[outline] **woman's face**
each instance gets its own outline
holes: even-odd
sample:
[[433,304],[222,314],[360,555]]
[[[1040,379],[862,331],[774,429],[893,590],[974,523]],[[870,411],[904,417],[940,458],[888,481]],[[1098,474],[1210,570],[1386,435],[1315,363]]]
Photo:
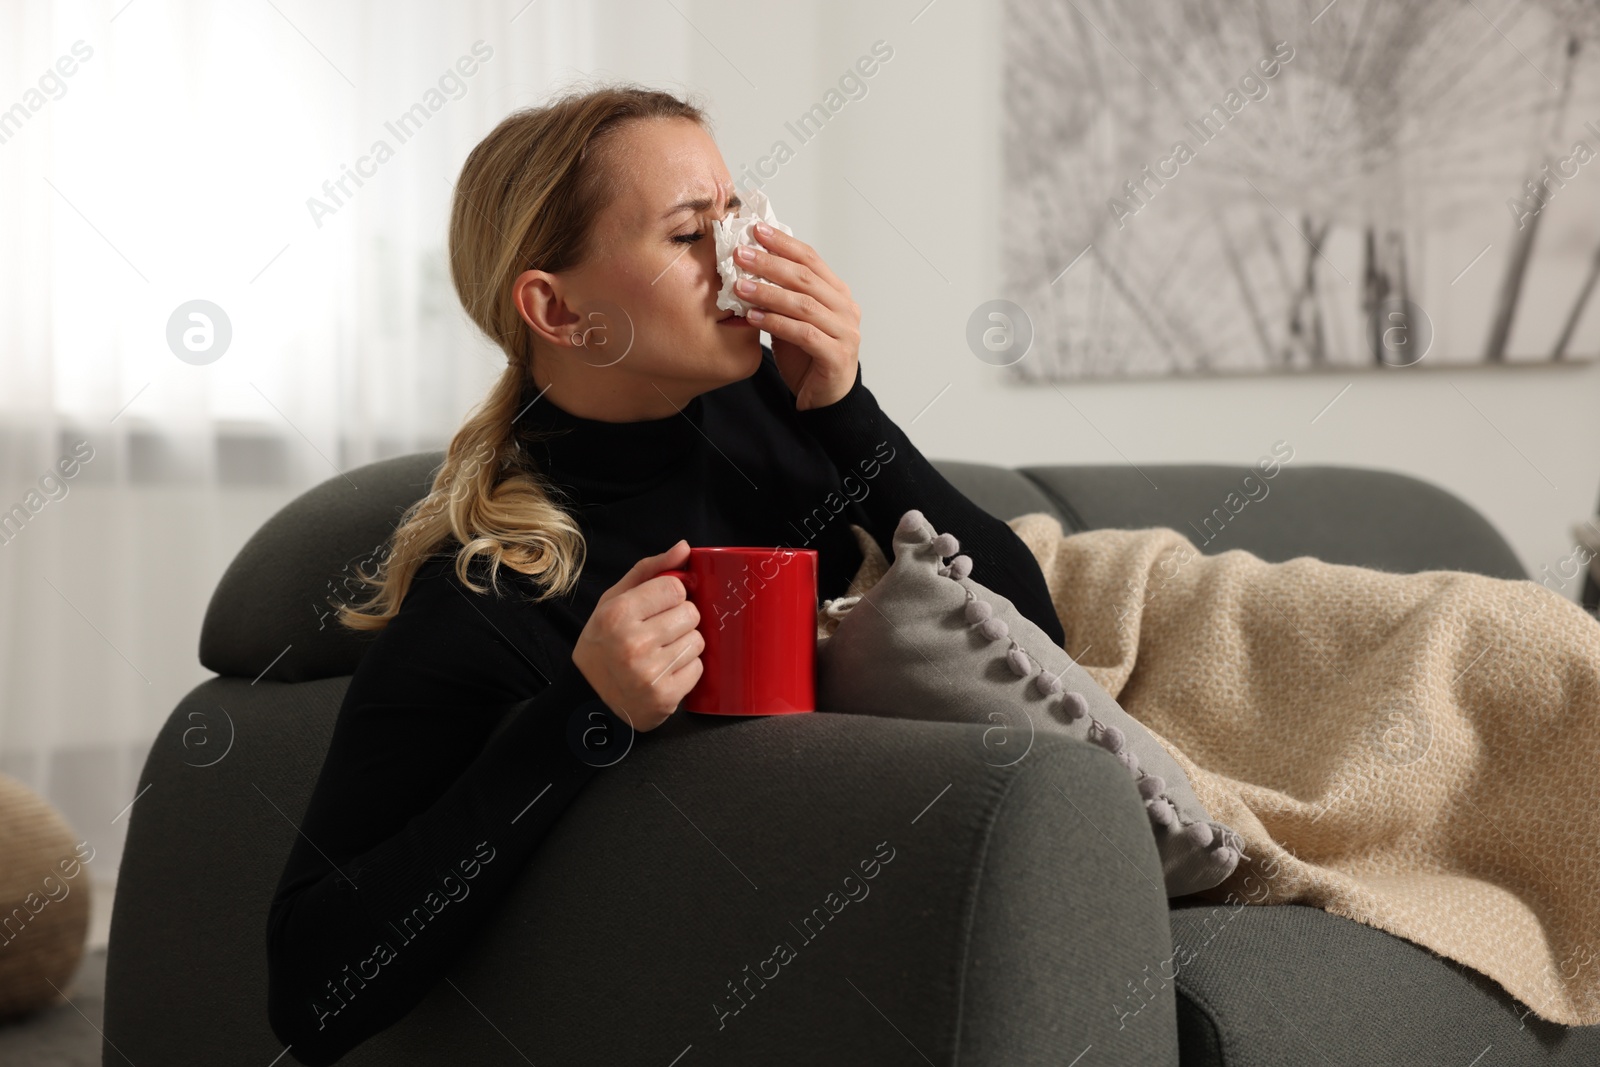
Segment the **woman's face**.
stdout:
[[755,327],[717,325],[732,314],[715,306],[721,282],[716,266],[712,223],[739,207],[731,177],[713,140],[698,123],[677,118],[633,121],[621,130],[608,158],[620,191],[594,222],[590,258],[581,266],[555,275],[531,270],[518,279],[518,296],[528,298],[523,315],[539,328],[538,377],[562,391],[561,407],[587,406],[592,414],[604,406],[619,420],[668,415],[696,395],[755,374],[761,359],[759,332]]

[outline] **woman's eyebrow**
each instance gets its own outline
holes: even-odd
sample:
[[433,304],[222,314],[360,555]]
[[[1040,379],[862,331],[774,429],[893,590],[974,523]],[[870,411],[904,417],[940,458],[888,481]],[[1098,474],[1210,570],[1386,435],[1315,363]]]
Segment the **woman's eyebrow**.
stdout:
[[[685,210],[699,212],[708,210],[713,206],[714,202],[712,198],[702,197],[683,201],[675,205],[662,215],[663,219],[669,218]],[[736,210],[743,206],[740,198],[735,194],[727,200],[727,209],[731,211]]]

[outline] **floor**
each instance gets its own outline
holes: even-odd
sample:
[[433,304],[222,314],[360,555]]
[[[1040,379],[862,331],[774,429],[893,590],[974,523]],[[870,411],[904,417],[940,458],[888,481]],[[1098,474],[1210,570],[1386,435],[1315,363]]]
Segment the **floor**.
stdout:
[[[0,1064],[33,1067],[100,1067],[102,1042],[99,1031],[102,1021],[106,950],[114,882],[94,882],[86,950],[71,983],[62,987],[69,1001],[46,1009],[22,1021],[0,1025]],[[115,1064],[118,1058],[113,1054],[105,1063]]]
[[[102,946],[86,952],[70,987],[63,987],[71,1001],[45,1010],[22,1021],[0,1026],[0,1064],[34,1067],[100,1067],[102,1042],[98,1031],[102,1021],[105,968],[105,950]],[[113,1065],[118,1060],[114,1055],[105,1062]]]

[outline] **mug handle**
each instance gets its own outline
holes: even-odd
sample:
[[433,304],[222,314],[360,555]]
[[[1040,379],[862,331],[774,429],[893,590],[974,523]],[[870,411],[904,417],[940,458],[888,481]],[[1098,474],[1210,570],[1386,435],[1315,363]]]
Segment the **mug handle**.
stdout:
[[668,575],[677,577],[684,583],[687,594],[692,595],[694,588],[694,582],[692,573],[686,570],[680,569],[666,569],[659,572],[657,576]]

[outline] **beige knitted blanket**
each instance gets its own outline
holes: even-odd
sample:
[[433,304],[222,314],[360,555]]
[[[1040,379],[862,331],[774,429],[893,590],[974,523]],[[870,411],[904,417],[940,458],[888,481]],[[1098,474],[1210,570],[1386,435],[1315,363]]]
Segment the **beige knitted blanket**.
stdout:
[[[1066,536],[1054,516],[1032,512],[1008,523],[1039,560],[1072,656],[1170,751],[1212,817],[1241,833],[1246,857],[1226,882],[1201,897],[1234,903],[1311,905],[1387,931],[1492,977],[1537,1017],[1569,1025],[1600,1025],[1600,624],[1575,604],[1540,585],[1448,570],[1401,575],[1302,557],[1274,565],[1239,549],[1207,557],[1175,529],[1101,530]],[[865,530],[853,527],[866,557],[848,593],[862,593],[884,574],[885,558]]]

